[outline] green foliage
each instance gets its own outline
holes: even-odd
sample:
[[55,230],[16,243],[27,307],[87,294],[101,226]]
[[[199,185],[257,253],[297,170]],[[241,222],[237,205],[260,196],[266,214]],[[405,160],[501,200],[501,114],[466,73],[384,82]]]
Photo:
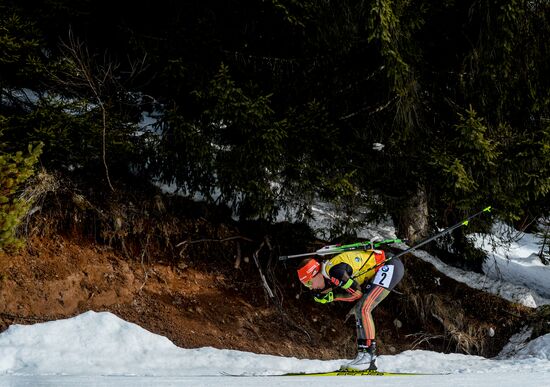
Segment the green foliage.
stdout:
[[401,2],[396,2],[392,0],[374,0],[370,9],[369,27],[371,33],[369,37],[369,41],[377,41],[380,45],[380,50],[388,66],[387,72],[389,77],[394,83],[393,87],[397,90],[402,88],[409,71],[409,66],[404,60],[401,54],[401,48],[400,46],[402,38],[400,26],[401,20],[398,9]]
[[[172,177],[189,192],[199,192],[206,195],[212,195],[217,188],[223,202],[233,203],[235,209],[245,215],[268,215],[273,212],[275,193],[271,187],[271,183],[277,180],[280,171],[287,124],[285,120],[277,120],[270,105],[270,95],[251,96],[232,79],[227,66],[222,65],[205,91],[198,91],[194,93],[200,105],[205,107],[197,121],[192,123],[186,120],[174,111],[165,125],[165,137],[171,140],[163,145],[166,151],[164,165],[173,165],[173,169],[164,170],[164,181],[170,181]],[[173,159],[180,160],[175,164],[171,164]]]
[[[544,58],[548,51],[549,26],[548,13],[548,4],[543,2],[522,0],[479,2],[472,10],[473,17],[480,25],[480,30],[476,31],[477,44],[467,58],[467,71],[463,80],[469,96],[488,116],[498,121],[505,121],[511,124],[526,124],[531,113],[540,114],[547,106],[549,92],[547,79],[548,63]],[[494,90],[499,92],[491,92],[490,86]]]
[[549,149],[550,127],[546,126],[535,131],[525,130],[515,132],[501,127],[501,132],[505,140],[500,143],[501,151],[507,157],[502,157],[497,164],[498,187],[500,195],[497,199],[499,209],[506,219],[513,221],[518,221],[536,214],[547,214],[549,209],[548,201],[550,190],[550,154]]
[[27,156],[20,151],[14,154],[0,153],[0,251],[12,251],[21,247],[23,242],[17,235],[17,228],[33,204],[18,196],[27,181],[34,174],[34,167],[42,150],[42,144],[40,144],[34,147],[29,144]]
[[3,12],[6,10],[0,7],[0,87],[9,79],[12,84],[15,82],[20,85],[27,85],[36,80],[38,74],[42,74],[45,70],[44,63],[44,56],[41,50],[41,43],[39,31],[35,28],[35,23],[25,19],[15,13],[9,12]]
[[102,57],[90,51],[85,44],[69,35],[67,43],[60,44],[58,36],[55,49],[48,47],[46,39],[40,39],[43,32],[38,29],[37,24],[15,14],[2,14],[0,18],[0,48],[3,54],[0,64],[0,72],[4,77],[0,80],[1,110],[5,122],[3,132],[6,151],[14,151],[34,142],[44,143],[43,164],[48,169],[77,174],[77,179],[86,180],[106,179],[107,171],[116,177],[127,176],[131,172],[142,173],[149,157],[151,131],[139,129],[136,124],[141,117],[140,94],[130,92],[124,82],[140,75],[139,64],[133,63],[131,73],[123,71],[118,63],[104,51]]
[[487,199],[487,190],[491,187],[488,183],[494,175],[495,167],[495,162],[500,155],[493,141],[487,137],[488,131],[483,119],[477,116],[476,112],[470,106],[465,115],[459,114],[459,123],[455,125],[452,136],[448,136],[442,144],[432,148],[432,160],[430,164],[437,179],[435,179],[442,188],[442,201],[446,203],[453,203],[460,209],[465,210],[479,206],[482,201]]
[[486,183],[491,187],[489,197],[501,216],[509,221],[520,223],[528,222],[549,211],[549,196],[550,156],[548,149],[549,132],[547,118],[550,113],[550,85],[547,74],[550,69],[548,62],[550,27],[548,18],[550,7],[547,2],[517,0],[482,2],[472,9],[474,19],[479,20],[481,30],[477,32],[477,44],[468,55],[462,85],[465,97],[477,106],[477,111],[485,117],[489,125],[494,128],[493,138],[501,156],[496,162],[494,177]]
[[284,15],[284,19],[289,23],[293,25],[301,27],[305,27],[305,25],[296,14],[290,11],[290,7],[308,7],[307,2],[297,1],[296,0],[288,1],[289,5],[285,5],[282,1],[275,0],[271,0],[273,7]]
[[[73,99],[63,98],[57,95],[50,95],[38,99],[31,110],[7,117],[4,133],[4,137],[11,150],[20,147],[23,141],[44,143],[42,159],[43,166],[48,169],[77,175],[78,179],[91,180],[103,178],[105,171],[102,158],[103,136],[103,124],[101,108],[85,99]],[[133,165],[138,171],[146,161],[148,147],[145,143],[150,136],[146,130],[141,136],[133,136],[138,128],[132,123],[124,120],[125,115],[117,113],[107,115],[106,126],[106,147],[107,161],[111,171],[116,176],[123,176],[128,174],[129,165]]]
[[[413,0],[380,0],[331,2],[284,0],[251,3],[204,1],[137,3],[122,13],[110,12],[108,20],[95,2],[60,0],[32,6],[13,2],[0,13],[0,62],[4,150],[12,152],[38,140],[45,144],[41,160],[46,167],[74,174],[93,187],[110,171],[115,180],[134,173],[145,180],[159,179],[188,194],[199,193],[208,199],[232,206],[241,217],[273,218],[277,212],[298,210],[298,217],[311,215],[311,202],[320,199],[335,206],[345,219],[370,220],[389,214],[397,219],[418,191],[425,192],[433,225],[442,226],[472,209],[492,205],[499,216],[517,222],[549,213],[550,173],[550,77],[550,5],[545,1],[514,0],[474,2]],[[159,118],[153,129],[141,129],[138,123],[144,112],[154,112]],[[372,150],[373,142],[385,145],[382,150]],[[24,100],[27,92],[37,98],[31,101]],[[339,228],[352,234],[351,226]],[[69,25],[74,29],[68,40]]]

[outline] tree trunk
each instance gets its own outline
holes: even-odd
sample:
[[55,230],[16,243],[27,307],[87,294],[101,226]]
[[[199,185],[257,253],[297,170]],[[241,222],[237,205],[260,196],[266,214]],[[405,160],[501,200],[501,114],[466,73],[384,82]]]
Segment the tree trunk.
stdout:
[[398,237],[407,239],[409,245],[411,245],[427,236],[429,232],[428,225],[428,208],[426,191],[424,186],[419,186],[414,194],[407,200],[395,209],[392,216],[396,229]]

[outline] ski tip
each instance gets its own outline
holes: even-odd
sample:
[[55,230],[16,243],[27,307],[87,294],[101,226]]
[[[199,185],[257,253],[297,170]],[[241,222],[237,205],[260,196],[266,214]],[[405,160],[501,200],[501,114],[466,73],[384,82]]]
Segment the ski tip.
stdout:
[[485,208],[484,207],[483,212],[490,212],[492,208],[492,206],[489,206]]

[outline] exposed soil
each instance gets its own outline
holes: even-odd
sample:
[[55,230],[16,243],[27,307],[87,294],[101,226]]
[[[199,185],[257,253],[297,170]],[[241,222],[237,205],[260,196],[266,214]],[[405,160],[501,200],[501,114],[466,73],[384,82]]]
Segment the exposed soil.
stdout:
[[[28,324],[73,316],[88,310],[109,311],[128,321],[133,322],[151,331],[168,337],[178,346],[189,348],[208,346],[284,355],[308,356],[316,346],[312,343],[304,345],[308,337],[299,329],[289,329],[289,324],[276,308],[266,305],[252,305],[250,297],[240,294],[238,289],[226,276],[188,266],[183,269],[161,263],[143,264],[122,258],[107,248],[95,245],[84,245],[59,238],[47,241],[33,240],[30,252],[14,256],[0,255],[0,317],[2,331],[13,323]],[[334,356],[335,351],[319,348],[326,357]]]
[[[166,336],[179,346],[189,348],[206,346],[304,358],[334,359],[354,356],[355,325],[353,317],[344,321],[350,305],[317,305],[298,287],[292,272],[279,281],[286,281],[282,289],[276,289],[283,308],[278,308],[266,296],[258,273],[253,264],[244,262],[236,269],[228,262],[221,271],[219,261],[208,263],[194,261],[192,257],[177,265],[159,262],[143,263],[138,259],[129,259],[105,246],[59,235],[55,238],[32,237],[28,250],[12,257],[0,252],[0,328],[3,332],[10,324],[29,324],[73,316],[89,310],[111,312],[152,332]],[[413,348],[422,348],[448,352],[469,352],[491,356],[496,354],[508,340],[533,313],[528,309],[471,289],[444,276],[429,265],[410,256],[404,259],[407,273],[401,284],[374,312],[380,353],[394,353]],[[490,327],[496,333],[490,337]]]

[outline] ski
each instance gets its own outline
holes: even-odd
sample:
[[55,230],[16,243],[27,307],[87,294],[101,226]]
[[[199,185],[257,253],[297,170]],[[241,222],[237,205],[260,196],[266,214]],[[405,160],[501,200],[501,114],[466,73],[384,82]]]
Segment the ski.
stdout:
[[302,372],[270,375],[249,373],[237,374],[233,374],[222,372],[221,374],[224,376],[241,377],[293,377],[297,376],[308,377],[335,376],[410,376],[433,375],[442,375],[444,374],[422,373],[411,373],[391,372],[387,372],[375,370],[354,371],[338,370],[326,372],[312,373]]
[[426,375],[428,374],[410,373],[388,372],[373,370],[356,371],[346,370],[336,370],[334,371],[325,372],[317,373],[288,373],[280,376],[409,376]]

